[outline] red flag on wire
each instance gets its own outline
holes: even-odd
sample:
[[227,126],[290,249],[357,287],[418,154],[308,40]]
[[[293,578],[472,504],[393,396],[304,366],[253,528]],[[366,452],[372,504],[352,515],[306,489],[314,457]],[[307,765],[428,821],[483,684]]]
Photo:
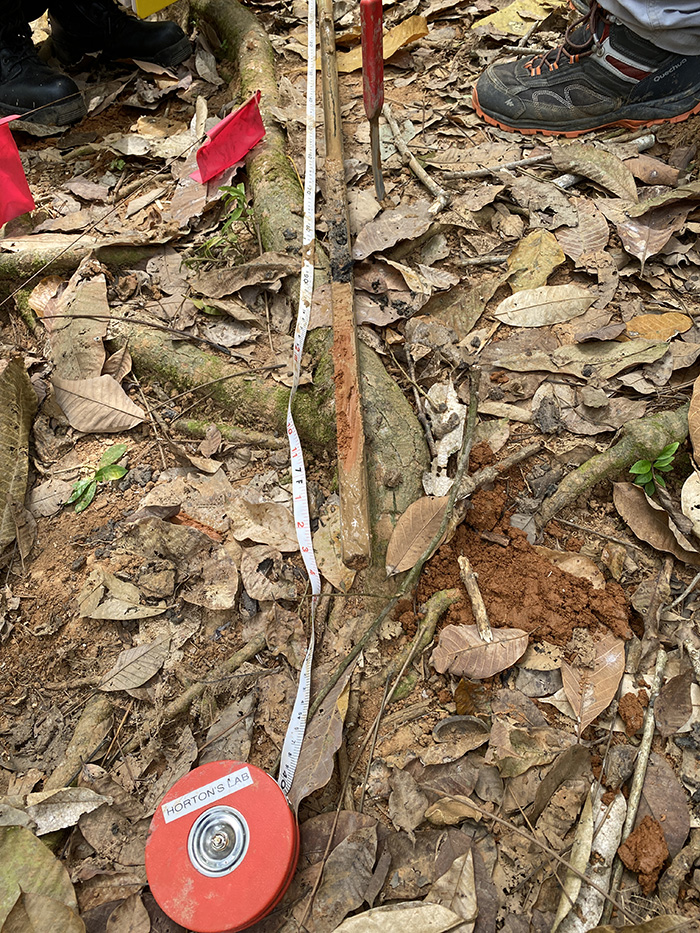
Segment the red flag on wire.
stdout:
[[196,181],[203,183],[240,161],[266,135],[259,109],[260,91],[257,91],[244,105],[217,124],[207,133],[209,139],[198,149],[196,156],[199,170],[190,176]]
[[16,119],[21,115],[11,115],[0,119],[0,227],[10,220],[35,208],[35,204],[28,185],[17,147],[8,125],[10,121]]

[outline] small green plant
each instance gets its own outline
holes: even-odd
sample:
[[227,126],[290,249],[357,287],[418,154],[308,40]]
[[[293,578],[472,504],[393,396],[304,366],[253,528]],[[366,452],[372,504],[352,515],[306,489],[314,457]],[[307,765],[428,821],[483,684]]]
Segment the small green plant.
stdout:
[[634,475],[634,483],[643,487],[649,497],[655,493],[657,484],[662,488],[666,488],[666,482],[661,474],[673,471],[673,462],[679,443],[678,442],[667,445],[653,462],[649,460],[639,460],[631,466],[629,472]]
[[222,194],[223,203],[228,209],[228,213],[220,230],[197,248],[194,255],[188,260],[188,264],[203,262],[221,261],[227,258],[230,252],[241,252],[238,243],[238,234],[234,228],[239,222],[247,224],[249,216],[244,182],[234,186],[222,186],[218,189]]
[[127,449],[126,444],[114,444],[103,455],[94,474],[75,483],[66,504],[74,504],[75,512],[79,513],[85,510],[93,500],[99,483],[112,482],[121,478],[128,472],[125,467],[118,465],[117,461],[123,457]]

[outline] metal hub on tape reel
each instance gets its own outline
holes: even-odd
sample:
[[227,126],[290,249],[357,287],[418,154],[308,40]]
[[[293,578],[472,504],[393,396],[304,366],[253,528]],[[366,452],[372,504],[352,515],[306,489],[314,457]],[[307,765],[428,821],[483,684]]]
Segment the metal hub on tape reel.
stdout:
[[252,765],[234,761],[220,761],[201,766],[179,780],[163,798],[152,820],[146,847],[146,867],[150,888],[157,902],[170,918],[195,933],[234,933],[253,924],[268,914],[280,901],[291,881],[298,860],[299,838],[297,822],[281,789],[269,775]]

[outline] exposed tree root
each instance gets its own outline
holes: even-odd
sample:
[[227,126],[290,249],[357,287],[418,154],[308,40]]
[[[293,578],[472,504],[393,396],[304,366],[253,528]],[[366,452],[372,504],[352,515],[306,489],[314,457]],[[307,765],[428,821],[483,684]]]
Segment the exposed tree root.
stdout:
[[270,112],[270,108],[279,106],[279,100],[273,50],[266,32],[254,14],[235,0],[192,0],[191,9],[195,14],[204,18],[213,26],[221,39],[223,52],[236,62],[240,75],[242,96],[245,100],[260,89],[261,95],[260,105],[266,136],[246,158],[246,167],[253,197],[253,212],[258,225],[263,246],[266,250],[285,251],[301,255],[302,238],[303,194],[296,171],[285,150],[285,135],[278,121]]
[[541,530],[560,511],[597,484],[624,470],[640,459],[655,459],[666,445],[673,442],[682,442],[688,434],[688,417],[689,403],[673,411],[663,412],[632,421],[623,427],[621,440],[603,453],[593,457],[565,477],[554,494],[544,502],[536,519],[537,527]]

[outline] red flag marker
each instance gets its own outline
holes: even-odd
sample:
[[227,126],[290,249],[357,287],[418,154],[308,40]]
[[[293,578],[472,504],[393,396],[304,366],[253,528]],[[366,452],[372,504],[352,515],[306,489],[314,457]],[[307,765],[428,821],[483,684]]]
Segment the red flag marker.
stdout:
[[361,0],[360,9],[363,78],[363,94],[365,111],[370,124],[370,136],[373,176],[377,197],[381,202],[385,196],[385,191],[382,173],[379,130],[379,119],[384,103],[383,34],[383,17],[382,0]]
[[30,191],[17,147],[8,124],[13,120],[17,119],[21,115],[11,115],[0,119],[0,227],[10,220],[35,208],[35,203]]
[[207,134],[209,138],[199,149],[196,155],[199,170],[190,176],[196,181],[204,183],[242,160],[245,156],[265,135],[265,131],[259,109],[260,92],[258,90],[244,105],[217,124]]

